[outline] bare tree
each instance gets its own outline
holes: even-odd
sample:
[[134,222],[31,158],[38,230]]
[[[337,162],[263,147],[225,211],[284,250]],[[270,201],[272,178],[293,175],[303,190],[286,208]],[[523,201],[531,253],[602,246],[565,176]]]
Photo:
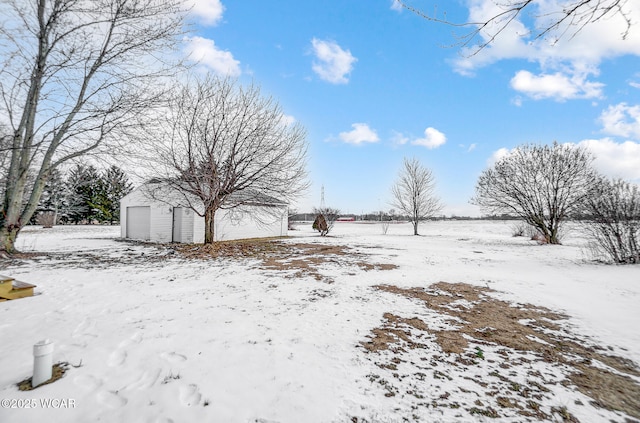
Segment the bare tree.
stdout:
[[560,227],[571,215],[579,210],[583,200],[596,179],[597,175],[591,166],[592,156],[585,148],[555,143],[551,145],[525,145],[517,147],[504,157],[500,159],[490,168],[482,172],[477,182],[475,195],[471,202],[481,207],[487,214],[506,214],[518,216],[526,223],[537,229],[544,238],[545,242],[552,244],[560,244]]
[[455,22],[448,19],[445,11],[440,18],[437,13],[437,5],[434,5],[434,13],[426,12],[424,6],[420,9],[410,5],[406,0],[394,0],[406,9],[429,21],[447,24],[455,27],[470,28],[467,32],[463,33],[456,44],[464,47],[481,37],[474,54],[491,44],[511,24],[528,11],[542,22],[542,26],[533,30],[531,35],[536,39],[553,34],[556,41],[566,35],[573,37],[586,26],[600,20],[614,16],[620,16],[623,20],[625,26],[621,30],[621,38],[626,39],[631,28],[632,22],[630,11],[625,8],[629,2],[625,0],[562,0],[555,2],[555,9],[534,14],[536,8],[540,9],[541,3],[547,6],[554,3],[544,3],[539,0],[506,0],[494,3],[500,10],[485,20],[473,22]]
[[[289,203],[306,189],[306,130],[298,123],[291,123],[284,114],[282,108],[273,98],[263,96],[257,86],[242,87],[235,79],[208,76],[200,79],[195,78],[180,88],[168,105],[155,130],[146,135],[152,155],[149,159],[155,176],[162,181],[157,192],[150,194],[155,198],[169,190],[180,193],[179,203],[205,218],[205,244],[214,242],[214,219],[218,209],[241,209],[254,205],[269,205],[275,199],[281,203]],[[260,223],[261,215],[250,216]]]
[[405,158],[403,168],[400,173],[399,178],[392,188],[392,194],[394,199],[392,205],[397,209],[399,209],[401,214],[406,214],[413,225],[414,235],[418,235],[418,226],[420,221],[423,221],[433,216],[442,209],[442,205],[434,193],[435,187],[434,177],[429,169],[422,166],[416,158],[410,160]]
[[[14,243],[19,232],[36,210],[44,185],[52,170],[69,160],[97,150],[99,146],[122,137],[124,132],[133,121],[132,117],[150,107],[159,97],[158,78],[175,70],[175,66],[163,59],[170,56],[182,31],[183,7],[181,0],[5,0],[0,3],[0,42],[3,57],[0,63],[0,114],[6,116],[10,127],[9,162],[0,218],[0,253],[10,253],[15,250]],[[34,182],[29,184],[26,177],[33,174]]]
[[601,177],[592,187],[585,199],[585,218],[582,222],[588,238],[592,240],[592,244],[595,254],[600,257],[604,256],[615,263],[640,263],[640,190],[638,186],[622,180],[611,180]]

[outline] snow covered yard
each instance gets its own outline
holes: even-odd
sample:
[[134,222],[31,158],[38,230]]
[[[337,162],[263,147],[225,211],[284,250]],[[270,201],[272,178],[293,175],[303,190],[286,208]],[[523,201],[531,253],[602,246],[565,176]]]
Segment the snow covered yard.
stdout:
[[[119,227],[58,227],[48,230],[30,226],[20,235],[18,249],[48,254],[0,263],[0,273],[38,285],[35,297],[0,303],[1,354],[0,397],[31,408],[0,408],[0,422],[189,422],[465,422],[486,421],[509,422],[536,421],[626,422],[640,420],[637,402],[626,401],[628,414],[604,408],[603,401],[578,390],[577,369],[599,369],[629,384],[614,399],[638,393],[640,352],[640,267],[592,264],[578,232],[568,233],[562,246],[541,246],[527,239],[511,237],[511,222],[431,222],[420,226],[423,236],[414,237],[408,224],[391,225],[385,236],[379,224],[337,223],[330,237],[320,238],[306,224],[282,242],[296,246],[297,256],[277,251],[232,258],[198,259],[175,249],[118,241]],[[55,343],[54,361],[70,364],[63,379],[31,391],[19,391],[16,384],[31,375],[33,344],[47,337]],[[521,351],[495,333],[502,319],[513,311],[516,315],[506,327],[525,335],[533,349]],[[469,318],[480,306],[491,305],[484,317],[495,315],[495,324]],[[444,339],[453,340],[463,353],[443,351]],[[53,409],[39,401],[51,399],[70,400]],[[608,379],[598,380],[602,392],[609,392]]]

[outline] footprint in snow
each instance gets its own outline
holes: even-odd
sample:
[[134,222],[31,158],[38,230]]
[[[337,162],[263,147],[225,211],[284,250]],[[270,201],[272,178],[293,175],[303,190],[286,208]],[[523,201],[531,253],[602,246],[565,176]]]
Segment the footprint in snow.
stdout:
[[124,389],[133,390],[142,390],[147,389],[153,386],[157,381],[161,373],[161,369],[150,370],[144,371],[136,381],[126,386]]
[[165,352],[160,355],[163,359],[173,364],[183,362],[187,360],[187,356],[173,352]]
[[74,330],[72,334],[72,338],[78,338],[84,336],[98,337],[95,331],[95,320],[87,317],[82,320]]
[[104,391],[97,394],[97,398],[99,402],[112,408],[118,408],[123,406],[127,404],[128,400],[117,393],[119,392],[109,391]]
[[180,390],[179,398],[182,405],[190,407],[196,405],[200,402],[201,398],[201,393],[200,395],[199,388],[194,384],[189,384],[191,385],[181,387]]
[[119,366],[123,364],[127,357],[127,352],[121,349],[117,349],[111,353],[107,362],[108,366],[113,367]]
[[119,343],[119,348],[123,348],[123,349],[135,344],[139,344],[142,340],[142,334],[139,332],[137,332],[134,334],[129,338]]

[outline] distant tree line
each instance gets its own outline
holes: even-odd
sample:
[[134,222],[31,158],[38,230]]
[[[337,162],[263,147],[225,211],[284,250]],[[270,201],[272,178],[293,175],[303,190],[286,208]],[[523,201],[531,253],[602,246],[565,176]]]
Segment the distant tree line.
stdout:
[[132,190],[132,185],[127,175],[117,166],[111,166],[102,172],[92,165],[77,164],[65,174],[56,168],[51,174],[45,185],[42,196],[31,222],[33,224],[39,223],[48,226],[55,224],[78,224],[107,223],[112,224],[120,221],[120,209],[119,202],[121,198]]

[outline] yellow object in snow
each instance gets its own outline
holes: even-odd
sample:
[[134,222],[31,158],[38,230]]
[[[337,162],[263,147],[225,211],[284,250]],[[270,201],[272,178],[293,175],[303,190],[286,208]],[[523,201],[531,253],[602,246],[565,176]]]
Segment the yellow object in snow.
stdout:
[[7,276],[0,275],[0,301],[17,299],[26,297],[33,296],[33,289],[35,285],[19,281]]

